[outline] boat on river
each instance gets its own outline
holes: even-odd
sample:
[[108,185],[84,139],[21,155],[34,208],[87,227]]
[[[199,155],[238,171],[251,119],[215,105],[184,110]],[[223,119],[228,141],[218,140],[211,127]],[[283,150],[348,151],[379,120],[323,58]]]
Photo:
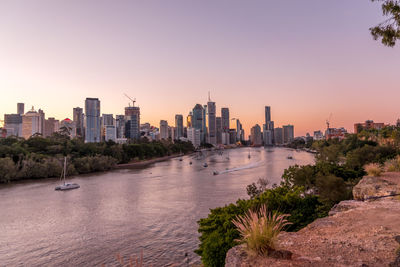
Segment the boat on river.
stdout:
[[67,190],[76,189],[80,188],[80,185],[75,183],[66,183],[65,177],[66,175],[66,162],[67,160],[65,156],[64,159],[64,167],[61,174],[61,177],[63,177],[63,184],[55,187],[55,190]]

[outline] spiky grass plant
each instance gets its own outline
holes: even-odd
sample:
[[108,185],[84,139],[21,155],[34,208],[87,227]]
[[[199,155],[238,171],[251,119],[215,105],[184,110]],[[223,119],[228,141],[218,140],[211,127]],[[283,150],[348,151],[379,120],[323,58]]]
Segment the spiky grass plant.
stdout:
[[292,224],[285,219],[291,215],[285,214],[280,214],[276,212],[269,212],[267,206],[268,205],[262,205],[258,211],[249,210],[245,215],[236,217],[232,222],[237,228],[240,234],[240,238],[238,241],[246,244],[249,251],[259,255],[267,255],[276,248],[276,240],[278,235],[286,225]]
[[400,156],[397,156],[396,158],[388,160],[385,163],[385,170],[389,172],[400,172]]
[[364,168],[365,168],[365,170],[369,176],[373,176],[377,177],[381,175],[382,173],[382,169],[380,165],[376,163],[369,163],[371,164],[367,164]]

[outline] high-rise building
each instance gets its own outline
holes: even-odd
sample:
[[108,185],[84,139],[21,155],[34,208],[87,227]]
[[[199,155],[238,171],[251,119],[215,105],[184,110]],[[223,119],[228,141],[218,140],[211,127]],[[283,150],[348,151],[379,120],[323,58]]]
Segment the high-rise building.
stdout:
[[294,126],[292,125],[284,125],[283,128],[283,142],[285,143],[289,143],[293,141],[294,139]]
[[193,112],[190,112],[186,119],[186,126],[187,128],[192,127],[193,127],[193,122],[192,124],[193,118]]
[[271,110],[270,106],[265,106],[265,123],[269,122],[270,120],[271,122]]
[[220,117],[216,117],[216,132],[217,140],[217,144],[222,144],[222,118]]
[[230,129],[228,133],[229,135],[229,140],[230,144],[236,144],[236,138],[237,134],[236,133],[236,129]]
[[140,139],[140,107],[130,106],[129,107],[125,107],[125,122],[126,120],[125,127],[125,138],[136,139],[136,140]]
[[111,141],[109,140],[116,142],[117,136],[116,130],[116,126],[114,125],[105,125],[104,128],[104,140],[107,141]]
[[197,148],[199,147],[201,143],[200,136],[200,129],[192,128],[194,127],[189,127],[188,129],[187,127],[187,132],[188,140],[191,141],[194,147]]
[[250,141],[252,146],[261,146],[262,144],[261,127],[257,124],[251,128],[251,132]]
[[192,112],[192,127],[196,129],[200,130],[200,138],[202,143],[206,142],[205,141],[205,133],[204,129],[205,123],[204,109],[202,105],[198,104],[196,104]]
[[161,120],[160,123],[160,139],[168,139],[169,135],[168,122],[165,120]]
[[230,128],[230,121],[229,108],[221,108],[221,112],[222,126],[222,131],[224,132],[228,132]]
[[271,107],[269,106],[265,106],[265,123],[263,126],[263,137],[264,145],[269,146],[273,145],[275,143],[274,136],[274,121],[271,120]]
[[202,114],[203,118],[202,123],[203,123],[202,128],[203,138],[205,143],[206,143],[210,142],[208,141],[208,137],[207,120],[207,105],[204,105],[203,108],[203,116]]
[[125,138],[125,116],[123,115],[116,115],[116,138],[118,139]]
[[21,117],[24,113],[24,103],[17,103],[17,114],[21,115]]
[[211,100],[207,103],[208,123],[208,143],[215,145],[217,144],[217,140],[216,123],[216,107],[215,102],[211,102]]
[[176,135],[175,134],[174,139],[179,139],[184,136],[183,120],[183,116],[179,114],[177,114],[176,116],[175,114],[175,119]]
[[278,145],[282,145],[283,143],[283,128],[279,127],[278,127],[274,129],[275,139],[275,144]]
[[101,140],[101,133],[100,110],[100,102],[98,98],[86,98],[85,103],[85,143],[100,142]]
[[22,135],[22,116],[19,114],[4,114],[4,126],[3,128],[7,130],[7,136],[14,136],[21,137]]
[[77,108],[73,108],[73,120],[75,124],[76,128],[76,135],[80,137],[83,137],[84,135],[84,118],[83,109],[79,107],[75,107]]
[[47,137],[51,136],[54,133],[58,131],[60,127],[59,126],[59,121],[57,120],[53,117],[49,117],[49,118],[45,120],[44,136]]
[[243,129],[239,119],[236,119],[236,141],[240,142],[241,141],[245,141],[243,140],[244,134]]
[[40,109],[40,113],[34,110],[33,106],[32,109],[22,116],[22,136],[26,139],[30,138],[32,135],[39,134],[43,134],[44,123],[43,118],[44,120],[44,113]]
[[114,125],[114,121],[113,114],[102,114],[102,124],[103,126]]

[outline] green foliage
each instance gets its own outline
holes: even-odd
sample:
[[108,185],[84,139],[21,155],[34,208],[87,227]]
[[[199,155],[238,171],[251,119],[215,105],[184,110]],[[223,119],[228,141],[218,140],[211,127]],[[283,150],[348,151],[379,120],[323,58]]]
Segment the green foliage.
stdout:
[[381,42],[385,45],[391,47],[395,45],[397,40],[400,39],[400,1],[396,0],[370,0],[376,2],[382,2],[382,11],[384,16],[389,17],[385,21],[374,27],[370,28],[371,33],[375,40],[382,38]]
[[[0,139],[0,159],[11,159],[15,167],[10,169],[10,175],[4,175],[0,178],[0,182],[7,182],[11,180],[36,178],[57,177],[60,175],[62,166],[62,157],[68,156],[67,174],[72,175],[92,172],[109,170],[116,164],[129,162],[135,159],[149,159],[169,155],[175,153],[185,153],[195,151],[192,143],[188,142],[176,141],[175,143],[169,142],[150,142],[134,143],[121,145],[111,141],[98,143],[86,143],[81,139],[71,139],[65,134],[55,133],[51,137],[45,138],[41,136],[34,136],[26,140],[22,138],[9,137]],[[9,161],[2,161],[4,166],[0,166],[5,170],[9,169]]]
[[221,208],[212,209],[207,218],[202,219],[198,222],[199,226],[200,239],[201,243],[196,253],[202,257],[202,261],[205,266],[224,266],[226,252],[232,247],[237,244],[235,240],[239,238],[239,234],[236,228],[232,222],[236,217],[242,215],[250,209],[257,208],[264,204],[268,204],[269,210],[272,212],[278,211],[284,213],[290,213],[291,215],[287,220],[292,223],[287,229],[289,231],[295,231],[300,229],[316,219],[318,215],[317,212],[320,204],[316,196],[308,195],[304,195],[302,189],[297,187],[292,189],[285,186],[281,186],[273,189],[268,189],[258,197],[248,200],[238,200],[235,204],[231,204]]
[[0,158],[0,182],[6,183],[9,182],[15,178],[17,171],[16,167],[13,161],[9,158]]

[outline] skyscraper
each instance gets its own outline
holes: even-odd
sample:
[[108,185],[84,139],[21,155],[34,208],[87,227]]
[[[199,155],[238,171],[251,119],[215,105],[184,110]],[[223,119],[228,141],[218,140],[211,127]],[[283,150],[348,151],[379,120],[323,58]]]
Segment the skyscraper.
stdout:
[[169,135],[168,130],[168,122],[165,120],[161,120],[160,123],[160,139],[168,139]]
[[220,117],[216,117],[216,132],[217,140],[217,144],[222,144],[222,118]]
[[22,115],[24,114],[24,103],[17,103],[17,114]]
[[14,136],[21,137],[22,135],[22,116],[19,114],[4,114],[4,128],[7,129],[7,136]]
[[184,136],[183,121],[183,116],[179,114],[175,115],[175,120],[176,134],[175,139],[178,139]]
[[205,141],[205,136],[204,127],[205,123],[204,110],[203,106],[199,104],[196,104],[192,112],[192,127],[196,129],[200,130],[200,139],[203,144]]
[[40,113],[34,110],[33,106],[32,109],[22,116],[22,138],[23,136],[26,140],[27,139],[33,135],[38,134],[43,134],[42,130],[44,127],[42,128],[44,121],[42,123],[42,118],[44,118],[44,114],[42,110]]
[[208,143],[215,145],[217,144],[216,129],[216,104],[209,99],[209,101],[207,104],[208,124]]
[[59,120],[55,120],[55,118],[53,117],[49,117],[49,118],[45,120],[44,136],[46,137],[51,136],[51,135],[59,130]]
[[260,146],[262,145],[261,130],[260,126],[257,124],[251,128],[251,132],[250,141],[252,146]]
[[98,98],[86,98],[85,103],[85,142],[87,143],[96,142],[100,142],[101,140],[101,135],[100,112],[100,102]]
[[274,129],[275,143],[277,145],[282,145],[283,143],[283,128],[279,127],[278,127]]
[[269,146],[273,145],[275,141],[274,140],[274,123],[275,122],[271,121],[271,110],[270,106],[265,106],[265,123],[263,126],[263,135],[264,145]]
[[244,135],[243,131],[242,124],[241,124],[239,119],[236,119],[236,141],[241,142],[239,141],[243,141],[243,138],[242,138]]
[[294,140],[294,126],[292,125],[284,125],[283,128],[283,142],[285,143],[289,143]]
[[116,138],[118,139],[125,138],[125,116],[123,115],[116,115]]
[[265,106],[265,123],[269,122],[270,120],[271,122],[271,110],[270,106]]
[[83,137],[84,133],[84,120],[83,109],[79,107],[75,107],[77,108],[73,108],[73,120],[75,124],[76,128],[76,135],[80,137]]
[[140,107],[130,106],[129,107],[125,107],[125,138],[136,139],[136,140],[140,139]]
[[221,114],[222,124],[222,128],[223,132],[228,132],[230,128],[230,121],[229,108],[221,108]]

